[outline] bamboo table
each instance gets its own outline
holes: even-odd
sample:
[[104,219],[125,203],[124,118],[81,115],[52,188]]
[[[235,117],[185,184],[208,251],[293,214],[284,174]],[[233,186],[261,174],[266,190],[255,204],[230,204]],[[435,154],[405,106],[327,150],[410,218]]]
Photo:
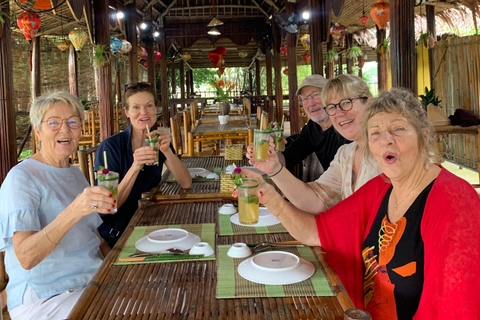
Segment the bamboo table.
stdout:
[[[203,115],[199,121],[199,124],[219,124],[219,121],[218,116],[214,115]],[[228,123],[247,123],[247,116],[242,114],[238,115],[229,115],[229,118]]]
[[[207,106],[202,109],[201,112],[202,116],[207,115],[220,115],[220,111],[217,105],[210,105],[212,106]],[[243,110],[239,107],[232,104],[230,104],[230,110],[229,114],[231,115],[236,114],[242,114],[243,112]]]
[[[336,295],[326,297],[322,296],[267,298],[260,297],[250,298],[216,299],[218,254],[217,261],[184,261],[178,262],[120,265],[113,265],[135,226],[153,226],[158,225],[215,223],[218,216],[217,208],[226,202],[186,202],[182,203],[160,204],[142,202],[126,230],[118,242],[108,255],[88,285],[67,319],[75,320],[86,319],[233,319],[343,319],[344,311],[353,307],[352,303],[334,271],[327,265],[319,248],[314,248],[314,254],[332,290]],[[223,236],[218,236],[218,223],[215,228],[215,241],[218,253],[218,245],[239,242],[257,242],[291,240],[291,236],[287,233]]]

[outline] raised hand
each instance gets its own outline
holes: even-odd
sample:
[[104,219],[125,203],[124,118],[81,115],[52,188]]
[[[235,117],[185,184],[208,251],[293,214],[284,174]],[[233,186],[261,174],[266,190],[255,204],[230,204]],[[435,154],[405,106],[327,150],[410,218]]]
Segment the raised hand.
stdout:
[[[258,190],[259,202],[265,205],[270,201],[275,198],[276,195],[280,196],[273,186],[265,181],[261,175],[250,170],[242,168],[241,173],[245,177],[257,180],[259,184]],[[231,196],[238,197],[238,193],[235,189]]]
[[146,146],[145,147],[141,147],[136,149],[133,155],[134,159],[134,161],[131,168],[135,168],[138,172],[142,169],[145,164],[147,164],[155,162],[157,154],[157,151],[154,151],[152,147]]
[[81,216],[85,216],[95,212],[107,214],[111,212],[115,205],[115,201],[111,192],[107,189],[103,187],[99,186],[85,188],[82,193],[77,196],[70,206],[72,207],[73,211]]
[[158,136],[158,141],[159,139],[158,146],[159,150],[163,152],[164,153],[171,149],[170,148],[170,144],[172,140],[171,137],[170,133],[166,130],[154,130],[147,134],[148,137],[153,137],[154,134]]
[[268,158],[267,161],[257,161],[253,160],[253,144],[251,144],[247,147],[246,158],[250,159],[249,163],[261,171],[269,175],[270,175],[276,172],[281,168],[281,164],[277,155],[275,151],[275,146],[274,141],[272,137],[270,137],[269,144]]

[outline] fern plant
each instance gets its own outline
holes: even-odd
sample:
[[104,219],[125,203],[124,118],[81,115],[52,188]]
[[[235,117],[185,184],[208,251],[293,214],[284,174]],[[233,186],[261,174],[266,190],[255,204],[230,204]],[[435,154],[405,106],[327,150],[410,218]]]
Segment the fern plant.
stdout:
[[346,58],[349,59],[358,59],[358,57],[363,55],[362,49],[361,48],[357,46],[354,46],[346,50],[345,55]]
[[107,45],[93,45],[93,58],[98,67],[103,67],[109,64],[112,56],[111,52],[109,48]]
[[335,62],[338,58],[338,53],[336,51],[332,50],[331,50],[327,52],[326,55],[325,59],[326,63],[331,63]]

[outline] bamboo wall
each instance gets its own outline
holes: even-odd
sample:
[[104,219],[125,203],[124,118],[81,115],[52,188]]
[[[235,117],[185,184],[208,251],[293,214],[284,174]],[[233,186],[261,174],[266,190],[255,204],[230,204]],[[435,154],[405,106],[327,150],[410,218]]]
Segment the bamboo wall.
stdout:
[[[433,49],[434,54],[435,68],[434,72],[435,78],[435,92],[442,101],[441,104],[443,110],[447,116],[454,114],[456,109],[461,108],[474,111],[479,116],[480,110],[480,36],[475,35],[467,37],[452,37],[439,41]],[[476,137],[472,135],[456,134],[442,136],[441,151],[445,158],[450,159],[458,163],[477,170],[477,150],[478,146]]]

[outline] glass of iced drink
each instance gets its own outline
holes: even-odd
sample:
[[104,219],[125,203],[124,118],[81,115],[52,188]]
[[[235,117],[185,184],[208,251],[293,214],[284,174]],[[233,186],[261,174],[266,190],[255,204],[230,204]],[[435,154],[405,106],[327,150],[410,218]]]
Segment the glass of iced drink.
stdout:
[[145,141],[145,146],[147,146],[152,147],[155,152],[156,150],[156,155],[155,160],[153,163],[145,164],[149,166],[158,165],[159,163],[159,158],[158,149],[157,145],[159,141],[158,136],[154,135],[151,139],[146,138]]
[[275,129],[272,131],[272,135],[274,140],[275,146],[275,151],[280,152],[284,151],[285,150],[285,146],[283,136],[283,129],[279,128],[280,129]]
[[268,159],[269,143],[269,139],[271,131],[269,130],[263,130],[255,129],[254,132],[254,139],[253,156],[253,160],[258,161],[267,161]]
[[[113,171],[109,171],[108,173],[104,174],[99,174],[97,178],[98,182],[98,186],[102,186],[109,190],[111,193],[114,200],[117,200],[119,175],[118,173]],[[117,202],[119,201],[115,201],[114,207],[115,208],[111,209],[112,214],[117,212]]]
[[259,184],[257,180],[253,179],[246,179],[244,178],[241,185],[237,186],[238,192],[238,205],[239,221],[241,224],[250,225],[258,223],[259,217],[259,207],[258,188]]

